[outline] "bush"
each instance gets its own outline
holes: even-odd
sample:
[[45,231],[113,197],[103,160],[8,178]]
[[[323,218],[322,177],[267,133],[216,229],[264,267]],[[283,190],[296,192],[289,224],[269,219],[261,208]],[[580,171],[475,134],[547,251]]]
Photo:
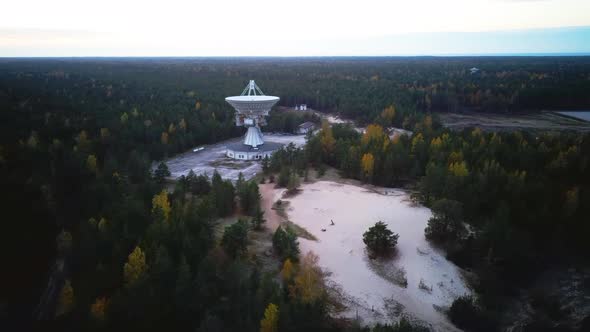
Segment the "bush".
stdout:
[[276,251],[280,257],[282,262],[287,258],[294,262],[298,261],[300,251],[298,246],[297,235],[293,232],[291,228],[287,227],[285,229],[279,225],[273,236],[273,246]]
[[318,167],[317,172],[317,176],[320,177],[324,176],[326,172],[327,168],[325,164],[321,163]]
[[493,320],[489,313],[484,311],[478,306],[474,297],[465,295],[454,300],[449,310],[448,314],[451,321],[454,324],[458,327],[466,331],[483,332],[496,330],[497,322]]
[[399,235],[393,232],[387,228],[386,224],[381,221],[379,221],[367,231],[363,235],[363,241],[368,248],[374,253],[379,254],[384,254],[391,250],[395,248],[399,237]]
[[296,192],[300,185],[299,176],[294,172],[292,172],[289,178],[288,184],[287,185],[287,189],[288,193],[292,193]]
[[287,186],[289,182],[291,173],[289,168],[285,167],[282,167],[278,177],[277,184],[280,187],[287,187]]
[[426,327],[418,325],[413,325],[406,317],[402,317],[399,322],[395,323],[391,325],[384,325],[378,324],[373,327],[372,332],[426,332],[431,331]]

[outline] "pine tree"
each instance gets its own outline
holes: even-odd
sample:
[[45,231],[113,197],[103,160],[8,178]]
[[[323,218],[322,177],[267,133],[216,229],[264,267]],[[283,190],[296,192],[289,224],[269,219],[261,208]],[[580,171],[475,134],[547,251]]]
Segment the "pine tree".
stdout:
[[159,184],[163,184],[167,176],[168,178],[171,174],[165,162],[160,162],[157,168],[154,172],[154,177],[155,179]]
[[264,218],[264,211],[258,206],[255,213],[253,219],[252,217],[252,221],[253,229],[258,230],[259,230],[263,227],[262,226],[266,221]]

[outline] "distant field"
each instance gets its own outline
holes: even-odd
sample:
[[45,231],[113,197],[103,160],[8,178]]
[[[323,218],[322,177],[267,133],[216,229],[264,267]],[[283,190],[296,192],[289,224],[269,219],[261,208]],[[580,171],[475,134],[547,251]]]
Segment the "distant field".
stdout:
[[556,113],[570,117],[572,117],[586,121],[589,121],[590,123],[590,111],[562,111],[560,112],[556,112]]
[[[473,112],[467,113],[442,113],[440,116],[443,125],[449,128],[459,130],[470,127],[477,127],[487,131],[504,131],[527,130],[554,131],[562,131],[566,130],[586,132],[590,131],[590,123],[586,123],[570,118],[559,115],[553,112],[545,112],[526,114],[508,115],[510,114],[496,114]],[[586,116],[590,116],[590,112],[585,112]],[[574,112],[578,114],[583,112]]]

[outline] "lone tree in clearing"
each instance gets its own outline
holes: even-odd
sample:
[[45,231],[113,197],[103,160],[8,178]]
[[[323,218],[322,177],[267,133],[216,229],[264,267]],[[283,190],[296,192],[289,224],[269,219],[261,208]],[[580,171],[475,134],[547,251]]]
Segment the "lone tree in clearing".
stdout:
[[383,254],[395,248],[399,237],[399,235],[395,233],[388,229],[385,223],[379,221],[373,226],[368,229],[363,235],[363,241],[370,250],[374,253],[379,254]]

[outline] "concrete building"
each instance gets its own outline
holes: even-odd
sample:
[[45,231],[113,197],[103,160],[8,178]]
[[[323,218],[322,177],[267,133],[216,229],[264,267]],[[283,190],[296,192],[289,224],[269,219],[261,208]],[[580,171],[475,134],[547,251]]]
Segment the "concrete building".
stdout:
[[315,128],[315,124],[312,122],[304,122],[298,126],[297,133],[300,134],[306,134],[309,132],[313,132],[313,131]]

